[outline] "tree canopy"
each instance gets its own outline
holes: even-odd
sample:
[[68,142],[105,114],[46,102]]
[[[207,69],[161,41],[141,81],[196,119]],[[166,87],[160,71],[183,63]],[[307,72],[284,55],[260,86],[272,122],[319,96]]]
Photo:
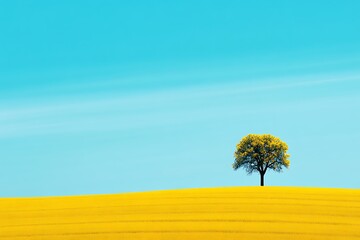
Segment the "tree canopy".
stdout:
[[289,157],[291,156],[287,152],[288,148],[287,144],[276,137],[269,134],[250,134],[241,139],[241,140],[236,146],[236,150],[234,155],[235,159],[233,165],[233,169],[236,170],[240,168],[244,168],[248,174],[255,172],[259,172],[260,176],[260,185],[263,186],[264,184],[264,176],[268,168],[277,172],[281,172],[284,167],[288,168],[290,164]]

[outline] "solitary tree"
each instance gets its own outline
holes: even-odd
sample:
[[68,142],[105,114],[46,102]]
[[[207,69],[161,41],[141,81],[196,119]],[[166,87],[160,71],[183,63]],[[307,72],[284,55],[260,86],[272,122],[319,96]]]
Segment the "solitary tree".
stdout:
[[260,176],[260,185],[264,187],[264,176],[267,170],[270,169],[279,172],[281,172],[283,166],[287,168],[289,167],[290,163],[289,159],[290,155],[286,153],[288,149],[288,147],[286,143],[280,140],[280,139],[269,134],[249,134],[243,138],[236,146],[236,150],[234,155],[235,161],[233,164],[233,169],[236,170],[240,168],[244,168],[248,174],[255,172],[259,172]]

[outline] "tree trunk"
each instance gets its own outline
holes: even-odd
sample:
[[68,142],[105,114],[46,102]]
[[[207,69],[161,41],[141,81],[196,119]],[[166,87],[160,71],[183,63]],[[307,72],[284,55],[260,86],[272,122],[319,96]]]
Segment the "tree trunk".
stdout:
[[264,177],[265,173],[260,173],[260,185],[263,186],[264,186]]

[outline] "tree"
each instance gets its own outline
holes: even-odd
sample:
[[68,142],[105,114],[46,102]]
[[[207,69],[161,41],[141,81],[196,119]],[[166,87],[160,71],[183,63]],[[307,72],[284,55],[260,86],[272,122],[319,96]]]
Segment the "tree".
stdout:
[[287,144],[276,137],[269,134],[250,134],[241,139],[241,140],[236,146],[236,150],[234,155],[235,159],[233,165],[233,169],[236,170],[240,168],[244,168],[248,174],[252,174],[254,172],[259,172],[260,176],[260,185],[264,187],[264,176],[268,168],[277,172],[281,172],[283,167],[289,168],[290,163],[289,159],[290,155],[286,153],[288,149]]

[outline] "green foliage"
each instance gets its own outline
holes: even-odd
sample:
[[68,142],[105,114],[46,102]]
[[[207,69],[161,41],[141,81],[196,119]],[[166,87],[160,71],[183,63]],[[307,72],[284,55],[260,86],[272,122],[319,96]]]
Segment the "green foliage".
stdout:
[[283,167],[289,168],[290,163],[289,159],[290,155],[286,153],[288,149],[288,147],[286,143],[280,140],[280,139],[269,134],[249,134],[242,139],[236,146],[236,150],[234,155],[235,161],[233,164],[233,169],[236,170],[240,168],[244,168],[249,175],[254,172],[259,172],[262,177],[266,172],[269,169],[279,172],[281,171]]

